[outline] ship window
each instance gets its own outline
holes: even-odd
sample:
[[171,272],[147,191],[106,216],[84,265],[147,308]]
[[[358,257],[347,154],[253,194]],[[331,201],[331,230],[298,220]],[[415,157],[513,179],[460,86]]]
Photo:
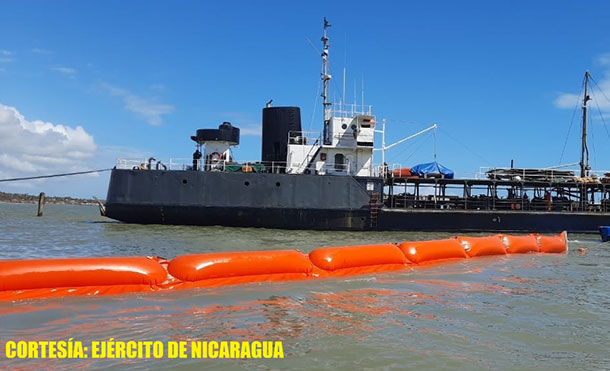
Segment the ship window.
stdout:
[[245,181],[244,184],[245,186],[249,186],[250,184],[250,182],[249,181]]
[[347,125],[346,124],[342,124],[342,129],[346,129],[347,127]]
[[320,153],[320,157],[321,161],[326,161],[327,155],[326,153]]
[[280,187],[280,182],[277,182],[275,183],[276,187]]
[[338,171],[342,171],[344,168],[344,155],[342,154],[336,154],[335,157],[335,170]]
[[182,182],[183,184],[187,184],[187,179],[183,179]]

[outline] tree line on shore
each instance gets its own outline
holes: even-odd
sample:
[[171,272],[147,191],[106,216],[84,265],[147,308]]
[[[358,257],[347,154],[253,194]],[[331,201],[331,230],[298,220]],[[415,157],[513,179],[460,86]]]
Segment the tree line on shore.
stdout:
[[[0,202],[15,203],[37,203],[40,195],[35,195],[14,193],[10,193],[0,192]],[[80,205],[96,205],[96,201],[93,199],[87,199],[68,197],[46,196],[45,199],[45,203],[50,204],[57,204]]]

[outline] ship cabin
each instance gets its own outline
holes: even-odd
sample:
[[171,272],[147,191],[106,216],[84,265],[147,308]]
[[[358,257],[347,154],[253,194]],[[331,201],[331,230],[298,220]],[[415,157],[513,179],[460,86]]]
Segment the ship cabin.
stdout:
[[362,109],[358,113],[356,105],[336,105],[337,109],[332,109],[332,115],[327,121],[326,130],[322,133],[311,133],[295,131],[289,132],[287,151],[286,174],[348,175],[366,177],[373,176],[373,150],[375,126],[375,118],[372,114],[370,105],[366,110]]

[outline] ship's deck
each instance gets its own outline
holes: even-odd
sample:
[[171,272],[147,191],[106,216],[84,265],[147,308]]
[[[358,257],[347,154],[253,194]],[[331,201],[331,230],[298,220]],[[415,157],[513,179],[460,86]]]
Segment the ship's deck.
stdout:
[[519,211],[536,212],[568,212],[573,213],[610,212],[610,183],[598,181],[594,182],[521,180],[420,178],[402,178],[388,177],[385,183],[387,191],[384,198],[384,203],[387,208],[397,209],[482,210],[505,210],[509,212]]

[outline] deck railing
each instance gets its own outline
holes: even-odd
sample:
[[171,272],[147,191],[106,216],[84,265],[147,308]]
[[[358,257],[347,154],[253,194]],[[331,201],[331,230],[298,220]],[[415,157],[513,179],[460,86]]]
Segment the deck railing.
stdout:
[[139,158],[137,159],[117,159],[115,167],[118,169],[141,170],[161,170],[184,171],[190,171],[194,170],[203,171],[242,171],[247,172],[258,171],[263,168],[266,173],[277,173],[284,172],[286,168],[286,162],[242,162],[239,163],[231,161],[222,160],[205,162],[203,159],[195,160],[188,158],[171,158],[166,161],[162,161],[154,159]]
[[567,181],[582,182],[594,182],[601,181],[610,170],[593,170],[589,172],[589,177],[583,178],[579,177],[580,170],[573,167],[550,168],[536,169],[518,169],[503,167],[480,167],[478,172],[474,175],[476,179],[495,179],[514,180],[518,181],[523,180],[535,180],[551,182],[563,182]]
[[333,103],[331,110],[333,117],[353,117],[357,115],[372,115],[372,105],[352,104],[348,104],[340,102],[338,103]]
[[564,183],[505,181],[497,181],[490,179],[480,179],[434,180],[403,178],[389,178],[386,184],[386,190],[384,200],[387,207],[396,208],[409,208],[473,210],[517,210],[567,212],[610,212],[610,183],[596,182],[585,182],[581,183],[571,182]]
[[320,132],[298,131],[288,131],[288,144],[309,145],[313,145],[316,143],[321,143],[321,137],[322,137]]

